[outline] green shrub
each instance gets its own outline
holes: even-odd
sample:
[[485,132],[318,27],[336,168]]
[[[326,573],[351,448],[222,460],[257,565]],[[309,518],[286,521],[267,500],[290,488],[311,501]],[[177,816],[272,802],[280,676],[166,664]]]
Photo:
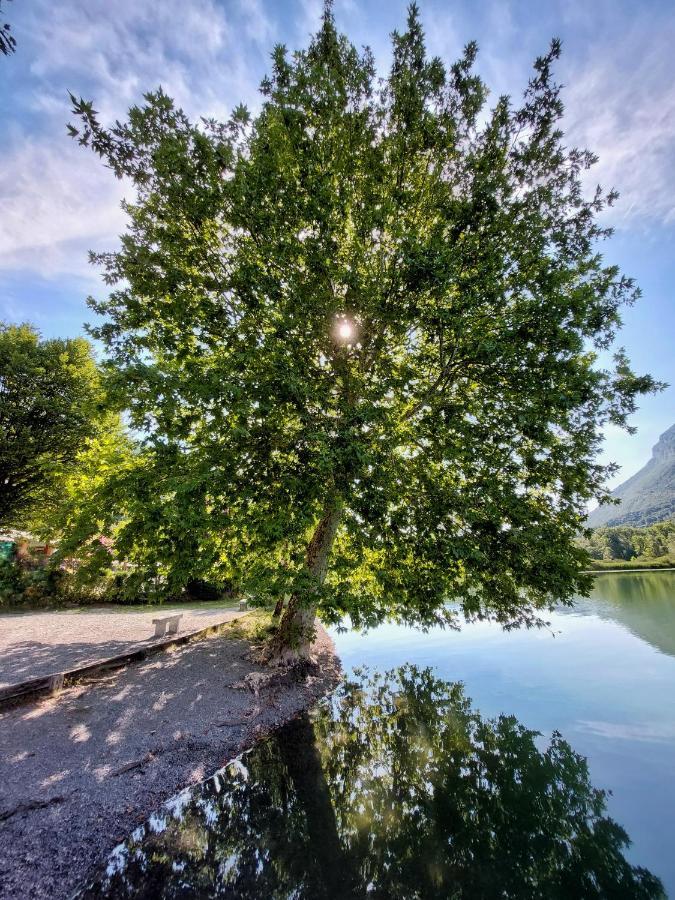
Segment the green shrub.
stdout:
[[14,563],[12,559],[0,558],[0,606],[11,605],[23,593],[24,585],[21,571]]
[[26,566],[17,564],[14,560],[0,560],[0,607],[9,608],[25,607],[29,608],[59,605],[87,605],[100,602],[109,602],[117,599],[115,579],[111,572],[94,583],[85,584],[78,580],[76,573],[67,571],[57,566]]

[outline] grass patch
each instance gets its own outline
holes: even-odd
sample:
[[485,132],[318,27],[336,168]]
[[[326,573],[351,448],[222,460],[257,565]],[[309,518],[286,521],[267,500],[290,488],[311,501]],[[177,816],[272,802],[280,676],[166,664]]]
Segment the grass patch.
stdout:
[[607,570],[627,571],[641,569],[659,569],[675,567],[675,558],[669,554],[658,558],[640,557],[636,557],[630,560],[611,559],[603,560],[592,560],[590,571],[609,571]]
[[222,629],[222,636],[233,639],[242,639],[254,643],[259,643],[267,640],[277,631],[277,625],[272,620],[272,610],[254,609],[228,624]]

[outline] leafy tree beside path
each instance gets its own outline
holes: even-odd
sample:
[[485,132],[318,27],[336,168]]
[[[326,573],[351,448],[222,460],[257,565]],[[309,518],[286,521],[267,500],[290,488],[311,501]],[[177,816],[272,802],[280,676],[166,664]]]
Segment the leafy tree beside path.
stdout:
[[25,527],[36,514],[44,518],[59,502],[64,479],[77,468],[80,455],[88,443],[100,433],[104,411],[104,393],[89,342],[83,338],[43,340],[30,325],[9,325],[0,323],[0,527],[16,526]]
[[380,84],[370,50],[359,53],[337,30],[328,4],[320,30],[302,52],[275,47],[258,116],[239,106],[228,122],[192,123],[160,89],[130,111],[128,121],[104,127],[91,103],[73,98],[78,123],[70,132],[136,189],[120,251],[93,255],[113,293],[90,303],[105,319],[92,332],[107,348],[113,381],[144,440],[143,466],[109,484],[94,527],[109,530],[123,513],[117,545],[171,592],[192,576],[231,578],[258,597],[289,598],[271,654],[282,659],[306,654],[317,608],[328,621],[349,613],[356,624],[371,625],[390,615],[423,625],[452,619],[444,602],[458,599],[466,617],[492,617],[508,625],[534,622],[538,611],[588,588],[585,553],[573,543],[591,498],[602,498],[607,469],[596,462],[601,429],[607,421],[624,427],[638,395],[657,387],[649,376],[636,377],[620,352],[611,371],[599,367],[596,352],[611,345],[623,307],[639,295],[631,280],[603,262],[597,243],[610,235],[597,216],[617,195],[598,190],[586,198],[580,179],[595,160],[591,153],[566,146],[559,126],[564,107],[552,72],[560,44],[538,60],[520,106],[503,96],[488,105],[486,87],[474,70],[475,44],[451,67],[427,55],[417,7],[410,7],[405,33],[394,33],[391,73]]

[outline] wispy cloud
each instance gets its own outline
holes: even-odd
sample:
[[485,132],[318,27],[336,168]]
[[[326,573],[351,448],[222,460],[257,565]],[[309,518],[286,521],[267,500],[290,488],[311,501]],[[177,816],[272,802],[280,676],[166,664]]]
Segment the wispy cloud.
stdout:
[[584,0],[556,0],[547,5],[534,7],[495,0],[470,7],[462,3],[450,6],[433,0],[421,5],[430,49],[451,62],[468,39],[478,38],[480,50],[477,67],[494,96],[507,92],[517,104],[530,75],[533,58],[546,50],[550,37],[563,37],[563,54],[557,69],[566,110],[564,126],[569,142],[590,149],[600,158],[588,177],[589,189],[597,183],[619,190],[622,200],[608,216],[616,227],[654,228],[675,221],[675,60],[672,49],[675,44],[675,14],[666,8],[659,11],[651,4],[588,3]]
[[598,720],[578,720],[577,725],[577,730],[596,736],[614,741],[624,741],[648,743],[671,743],[675,737],[675,726],[669,722],[659,722],[617,723]]
[[[0,173],[0,269],[31,269],[43,275],[86,272],[86,249],[112,246],[124,223],[119,204],[124,189],[99,162],[68,140],[64,127],[69,115],[67,90],[93,99],[104,120],[120,117],[149,90],[160,84],[191,114],[224,117],[241,100],[255,107],[259,102],[257,88],[273,43],[303,44],[320,20],[322,0],[301,0],[283,5],[262,0],[164,0],[158,4],[145,0],[75,0],[65,3],[37,0],[20,8],[21,50],[7,65],[22,67],[21,103],[10,109],[4,132]],[[634,8],[631,27],[623,32],[592,36],[598,15],[579,1],[566,4],[559,16],[562,27],[580,29],[585,43],[563,58],[561,72],[566,88],[567,121],[571,139],[599,153],[601,160],[591,177],[619,189],[623,197],[615,215],[619,226],[657,225],[675,218],[675,67],[670,49],[675,41],[673,19],[656,29],[647,12]],[[482,45],[479,67],[497,94],[505,90],[518,96],[526,82],[533,46],[542,51],[557,22],[549,7],[547,22],[535,24],[514,4],[490,2],[480,6],[452,5],[429,0],[422,8],[430,50],[451,63],[467,39],[476,36]],[[371,43],[384,73],[388,64],[388,31],[404,23],[405,3],[384,5],[337,0],[335,8],[338,24],[346,28],[357,44]]]
[[643,27],[636,27],[621,40],[610,45],[597,43],[589,49],[588,63],[577,72],[569,72],[569,86],[565,93],[570,135],[594,151],[600,157],[592,175],[606,187],[616,186],[622,196],[615,218],[616,225],[669,223],[675,220],[675,66],[671,50],[675,42],[675,25],[656,31],[651,23],[648,35]]
[[0,170],[0,269],[28,269],[44,275],[81,274],[87,271],[86,253],[89,248],[101,249],[114,243],[125,222],[119,204],[125,190],[92,154],[77,147],[65,134],[65,123],[69,117],[68,90],[93,100],[104,121],[123,116],[130,105],[141,101],[143,93],[161,84],[191,115],[226,117],[237,102],[257,103],[257,86],[265,67],[265,56],[275,40],[275,27],[259,0],[243,0],[223,6],[212,0],[193,0],[188,4],[165,0],[161,4],[123,0],[111,6],[104,0],[84,0],[64,5],[38,0],[22,23],[24,38],[18,62],[26,64],[25,78],[30,87],[22,93],[33,115],[30,129],[24,122],[25,110],[17,109],[3,137],[2,166]]
[[2,200],[2,215],[0,225],[0,269],[25,269],[37,271],[42,275],[86,274],[90,271],[87,262],[87,249],[102,248],[123,230],[124,218],[120,207],[121,187],[92,155],[87,155],[73,143],[54,144],[18,133],[15,139],[15,150],[8,155],[0,169],[0,196]]

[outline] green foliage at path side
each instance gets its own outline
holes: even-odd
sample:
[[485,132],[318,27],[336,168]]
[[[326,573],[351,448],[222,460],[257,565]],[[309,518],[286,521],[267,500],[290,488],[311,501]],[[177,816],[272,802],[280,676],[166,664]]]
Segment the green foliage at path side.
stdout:
[[192,122],[160,89],[107,129],[90,102],[73,98],[78,123],[70,133],[135,188],[126,206],[129,224],[119,252],[95,254],[112,293],[90,303],[102,319],[92,332],[106,346],[112,383],[144,443],[135,465],[110,479],[80,516],[79,531],[114,533],[117,551],[134,563],[133,577],[151,579],[175,595],[190,577],[231,582],[259,598],[292,595],[333,621],[348,612],[357,624],[373,624],[390,616],[424,625],[446,620],[445,600],[460,599],[467,617],[493,617],[506,624],[533,622],[538,610],[587,589],[584,552],[574,543],[591,498],[601,498],[608,470],[595,462],[601,428],[608,422],[625,427],[638,395],[655,388],[652,378],[635,376],[621,352],[607,371],[598,365],[596,351],[611,346],[622,308],[639,294],[631,280],[603,262],[598,243],[610,233],[595,221],[614,193],[584,196],[580,177],[595,161],[591,153],[569,147],[560,130],[563,101],[552,71],[561,48],[556,40],[536,64],[522,99],[493,98],[476,72],[474,43],[451,66],[428,56],[417,10],[412,5],[404,32],[394,33],[392,70],[380,84],[370,51],[359,52],[335,28],[329,6],[308,48],[292,54],[276,46],[259,116],[237,107],[228,122]]
[[234,620],[225,627],[222,632],[223,636],[235,639],[242,639],[256,643],[264,641],[270,637],[276,629],[276,625],[273,621],[271,611],[259,609],[254,609]]
[[99,438],[107,428],[104,392],[89,342],[82,338],[42,340],[37,331],[28,325],[8,325],[0,323],[0,527],[29,527],[35,514],[47,518],[55,512],[63,498],[64,481],[76,470],[79,456],[91,442]]

